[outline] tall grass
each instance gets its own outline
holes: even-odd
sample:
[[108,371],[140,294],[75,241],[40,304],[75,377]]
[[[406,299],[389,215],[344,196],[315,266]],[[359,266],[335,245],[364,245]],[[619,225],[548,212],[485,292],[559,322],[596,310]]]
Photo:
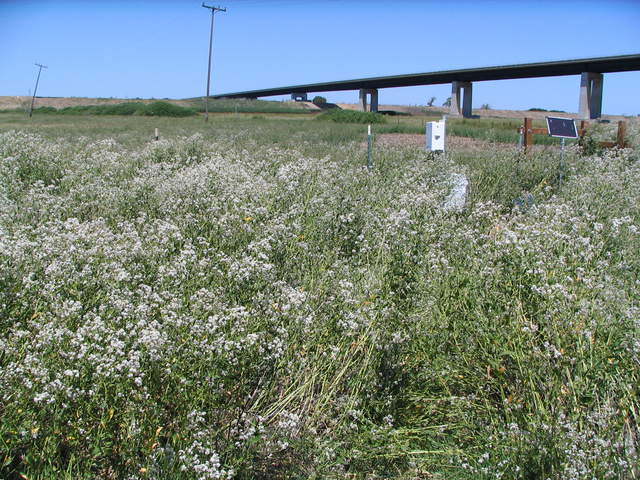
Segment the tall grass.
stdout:
[[[133,143],[129,134],[147,132],[153,118],[127,123],[128,130],[113,134],[112,118],[90,119],[91,136],[51,123],[0,133],[0,478],[114,478],[202,479],[221,478],[550,478],[554,479],[631,478],[637,477],[640,339],[637,273],[640,268],[640,167],[633,151],[611,151],[602,156],[582,157],[577,149],[569,149],[564,184],[556,183],[559,161],[553,152],[525,158],[509,151],[451,152],[446,156],[430,155],[413,148],[377,147],[374,170],[366,169],[361,125],[282,120],[214,120],[198,134],[182,135],[183,129],[195,127],[195,119],[166,120],[162,141]],[[455,172],[471,178],[471,199],[465,212],[448,212],[442,208]],[[514,205],[513,196],[534,195],[532,205]]]

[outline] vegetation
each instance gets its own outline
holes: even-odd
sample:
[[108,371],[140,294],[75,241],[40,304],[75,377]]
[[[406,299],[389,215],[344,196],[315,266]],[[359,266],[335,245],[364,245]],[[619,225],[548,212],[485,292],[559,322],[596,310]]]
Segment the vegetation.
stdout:
[[565,111],[559,110],[549,110],[542,108],[535,107],[533,108],[528,109],[528,111],[539,112],[547,112],[566,113]]
[[344,110],[335,108],[323,113],[316,117],[317,120],[326,121],[330,121],[340,123],[372,124],[377,124],[386,123],[386,119],[384,115],[373,112],[366,112],[351,110]]
[[[640,160],[637,150],[612,150],[598,156],[582,156],[578,148],[568,148],[563,185],[559,186],[559,159],[554,149],[527,156],[506,148],[452,149],[444,156],[433,156],[413,147],[376,146],[374,168],[368,171],[361,125],[261,118],[212,117],[207,125],[194,119],[128,118],[42,116],[43,121],[8,130],[9,116],[0,115],[0,342],[0,477],[37,479],[392,478],[622,479],[638,477],[640,354],[637,279],[640,262]],[[453,174],[463,172],[472,183],[465,211],[444,210]],[[640,129],[633,123],[628,132],[635,149],[640,147]],[[151,125],[160,125],[161,141],[150,141]]]
[[[210,113],[253,113],[276,114],[298,114],[307,113],[310,111],[305,108],[303,103],[293,102],[278,102],[253,99],[209,99],[208,107]],[[205,111],[202,97],[188,101],[189,105],[201,112]]]
[[150,103],[134,102],[128,102],[115,104],[101,105],[87,105],[68,107],[57,109],[53,107],[39,107],[34,109],[34,114],[87,115],[116,115],[131,116],[131,115],[144,116],[186,117],[196,115],[196,110],[184,107],[163,101],[155,101]]
[[325,97],[321,96],[315,96],[312,101],[313,104],[320,107],[324,106],[327,104],[327,100]]

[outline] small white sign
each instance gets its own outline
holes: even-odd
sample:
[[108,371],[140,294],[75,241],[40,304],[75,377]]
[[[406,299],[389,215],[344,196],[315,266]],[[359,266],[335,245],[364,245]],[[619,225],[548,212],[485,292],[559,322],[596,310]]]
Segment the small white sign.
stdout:
[[439,151],[444,152],[445,148],[445,129],[446,131],[445,119],[440,121],[432,122],[427,122],[426,127],[426,151]]

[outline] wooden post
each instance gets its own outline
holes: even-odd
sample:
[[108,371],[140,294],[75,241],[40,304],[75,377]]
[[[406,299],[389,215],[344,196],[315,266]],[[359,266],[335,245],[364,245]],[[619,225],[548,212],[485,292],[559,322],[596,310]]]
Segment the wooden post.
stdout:
[[528,148],[533,145],[533,136],[532,119],[525,117],[524,122],[524,149],[527,153]]
[[155,140],[158,141],[159,139],[159,133],[158,128],[155,128]]
[[619,148],[625,148],[626,123],[625,121],[619,121],[618,124],[617,140],[616,143]]
[[580,124],[579,133],[580,138],[582,139],[586,133],[586,125],[587,125],[585,120],[581,120]]

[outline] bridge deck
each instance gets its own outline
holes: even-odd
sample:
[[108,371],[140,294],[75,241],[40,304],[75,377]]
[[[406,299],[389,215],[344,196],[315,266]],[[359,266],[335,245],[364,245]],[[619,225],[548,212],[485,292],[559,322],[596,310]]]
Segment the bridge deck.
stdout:
[[468,82],[571,75],[578,75],[584,72],[607,73],[640,70],[640,54],[558,61],[454,70],[367,78],[280,87],[214,95],[213,98],[254,98],[298,93],[319,92],[415,86],[422,85],[444,84],[456,81],[464,81]]

